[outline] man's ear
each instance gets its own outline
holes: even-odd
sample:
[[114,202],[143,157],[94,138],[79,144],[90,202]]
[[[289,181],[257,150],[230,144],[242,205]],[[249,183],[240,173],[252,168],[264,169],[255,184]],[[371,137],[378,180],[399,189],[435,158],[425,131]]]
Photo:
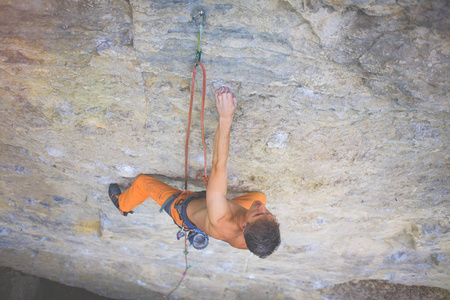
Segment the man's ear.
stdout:
[[240,226],[241,226],[242,231],[246,231],[245,230],[247,226],[247,222],[243,222],[245,221],[241,222]]

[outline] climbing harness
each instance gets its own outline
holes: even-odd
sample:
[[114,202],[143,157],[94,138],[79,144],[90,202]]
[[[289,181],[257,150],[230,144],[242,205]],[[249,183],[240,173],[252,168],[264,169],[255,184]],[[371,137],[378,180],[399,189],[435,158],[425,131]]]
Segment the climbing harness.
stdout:
[[[200,230],[193,224],[189,220],[186,213],[186,208],[190,201],[197,198],[206,198],[206,191],[201,192],[193,193],[184,198],[182,197],[178,199],[181,193],[174,194],[165,201],[161,207],[160,212],[165,211],[171,217],[171,212],[172,204],[178,213],[179,220],[182,220],[182,226],[180,226],[174,219],[174,223],[181,229],[177,234],[177,238],[178,240],[185,236],[187,231],[189,233],[188,238],[189,242],[195,249],[199,250],[204,249],[208,245],[209,239],[208,235]],[[178,202],[173,205],[175,200]]]
[[177,234],[177,238],[178,240],[182,237],[186,235],[186,232],[189,232],[188,237],[189,242],[195,249],[200,250],[206,248],[209,242],[209,238],[207,234],[200,230],[193,224],[191,224],[187,216],[186,212],[186,208],[190,201],[197,198],[206,198],[206,191],[196,193],[189,195],[185,200],[181,200],[173,207],[178,211],[179,217],[183,222],[183,226],[179,226],[180,230]]
[[[204,127],[204,111],[206,91],[206,71],[204,65],[200,62],[202,53],[201,48],[201,39],[203,28],[206,22],[206,15],[203,8],[192,17],[195,24],[199,29],[196,59],[193,69],[193,76],[191,88],[191,95],[188,122],[186,139],[185,154],[185,190],[187,190],[188,168],[188,149],[190,133],[191,120],[193,105],[195,86],[196,73],[198,65],[202,68],[203,80],[201,115],[201,128],[204,158],[204,171],[197,171],[196,176],[196,180],[199,175],[206,187],[208,183],[208,180],[206,164],[207,160]],[[186,206],[191,200],[200,197],[205,197],[204,191],[201,193],[195,193],[178,202],[175,207],[180,215],[180,219],[183,220],[183,224],[177,234],[177,239],[179,240],[184,236],[185,244],[185,249],[184,253],[185,257],[185,269],[180,280],[177,285],[167,296],[168,298],[179,287],[186,275],[188,270],[191,267],[188,263],[187,252],[187,240],[196,249],[203,249],[209,244],[209,236],[190,223],[186,214]],[[168,199],[162,206],[160,211],[170,209],[172,203],[178,196],[177,194],[176,197],[172,199]]]

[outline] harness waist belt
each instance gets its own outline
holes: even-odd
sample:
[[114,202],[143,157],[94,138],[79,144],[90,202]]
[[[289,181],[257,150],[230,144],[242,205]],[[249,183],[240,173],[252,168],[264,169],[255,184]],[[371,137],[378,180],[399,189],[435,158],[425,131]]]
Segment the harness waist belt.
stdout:
[[[173,195],[166,200],[161,207],[159,211],[161,212],[165,211],[168,215],[172,217],[171,210],[172,206],[175,208],[179,215],[180,219],[183,223],[185,229],[189,230],[193,230],[197,229],[196,225],[191,223],[188,218],[186,212],[186,208],[189,203],[194,199],[201,198],[206,198],[206,190],[201,192],[194,193],[183,199],[179,199],[177,203],[174,206],[173,202],[178,199],[178,197],[183,193],[178,193]],[[175,222],[175,224],[181,228],[181,226]]]
[[206,191],[202,191],[202,192],[195,193],[190,195],[185,199],[180,199],[178,202],[174,207],[178,212],[181,220],[183,221],[183,225],[185,225],[186,229],[191,230],[198,229],[195,224],[192,224],[189,220],[186,213],[186,208],[189,203],[194,199],[201,198],[205,198],[206,196]]
[[164,202],[159,211],[160,213],[164,210],[165,210],[167,214],[171,215],[170,211],[171,209],[172,204],[175,199],[178,198],[181,193],[177,193],[179,194],[175,194],[170,197]]

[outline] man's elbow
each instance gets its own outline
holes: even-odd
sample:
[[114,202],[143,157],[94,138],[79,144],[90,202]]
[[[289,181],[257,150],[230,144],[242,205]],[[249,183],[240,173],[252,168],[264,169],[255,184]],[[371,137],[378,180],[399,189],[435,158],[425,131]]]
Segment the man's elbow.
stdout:
[[226,172],[227,171],[226,162],[217,161],[212,163],[211,174],[216,173]]

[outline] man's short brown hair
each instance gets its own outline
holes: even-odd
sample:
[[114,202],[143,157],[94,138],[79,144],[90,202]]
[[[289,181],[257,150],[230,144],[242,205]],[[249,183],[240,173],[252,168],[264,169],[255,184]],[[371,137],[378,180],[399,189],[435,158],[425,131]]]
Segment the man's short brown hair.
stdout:
[[247,225],[244,231],[244,236],[247,246],[250,251],[256,255],[261,258],[265,258],[272,254],[278,247],[281,242],[279,224],[275,218],[265,217],[251,223],[247,223]]

